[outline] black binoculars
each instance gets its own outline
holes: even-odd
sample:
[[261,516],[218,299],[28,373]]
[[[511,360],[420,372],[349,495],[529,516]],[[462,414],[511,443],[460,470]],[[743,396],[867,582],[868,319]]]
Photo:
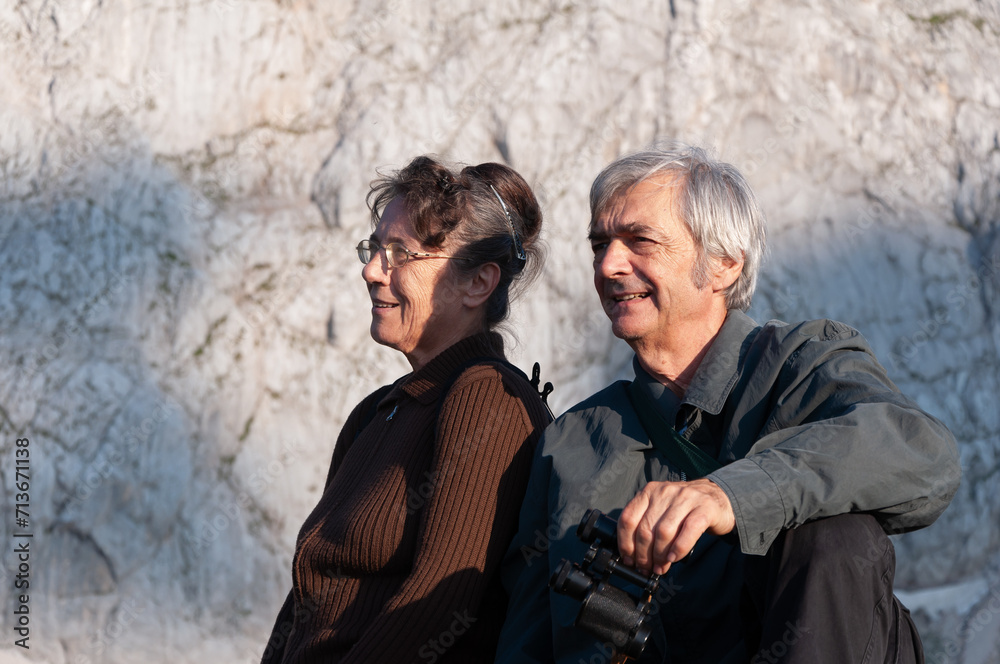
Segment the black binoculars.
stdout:
[[[658,574],[646,575],[622,564],[616,536],[617,522],[594,508],[587,511],[577,529],[577,538],[590,545],[581,565],[562,559],[548,583],[555,592],[567,595],[582,603],[574,625],[590,632],[601,640],[613,644],[617,654],[626,658],[639,658],[651,633],[651,627],[646,623],[660,579]],[[613,575],[638,588],[638,592],[634,594],[609,582]]]

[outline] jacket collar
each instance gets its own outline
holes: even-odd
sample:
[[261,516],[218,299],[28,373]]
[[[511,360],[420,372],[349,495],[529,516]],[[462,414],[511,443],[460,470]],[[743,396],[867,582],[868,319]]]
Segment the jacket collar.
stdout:
[[404,393],[422,404],[427,405],[436,402],[445,388],[457,377],[455,373],[477,359],[505,359],[503,338],[496,332],[485,332],[466,337],[448,348],[432,359],[420,369],[405,376],[399,381],[385,398],[389,400],[398,399]]
[[[713,415],[720,413],[730,393],[738,378],[742,358],[746,352],[751,333],[759,327],[755,321],[738,309],[730,309],[719,332],[699,366],[682,400],[682,404],[689,404]],[[640,367],[636,358],[633,362],[637,380],[655,399],[662,396],[663,392],[650,382],[657,382]]]

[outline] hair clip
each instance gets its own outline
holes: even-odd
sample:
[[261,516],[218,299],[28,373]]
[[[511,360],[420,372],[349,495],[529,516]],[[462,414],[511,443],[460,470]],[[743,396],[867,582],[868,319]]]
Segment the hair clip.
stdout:
[[520,235],[514,226],[513,220],[508,208],[496,189],[495,189],[491,183],[490,187],[501,205],[504,213],[507,219],[514,246],[516,257],[522,261],[526,261],[526,254],[524,250],[522,240]]

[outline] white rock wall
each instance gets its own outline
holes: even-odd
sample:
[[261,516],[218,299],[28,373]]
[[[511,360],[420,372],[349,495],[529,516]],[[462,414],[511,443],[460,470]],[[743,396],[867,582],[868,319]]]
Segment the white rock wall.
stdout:
[[[709,145],[749,174],[770,219],[772,253],[752,313],[758,318],[837,317],[863,330],[902,389],[947,423],[960,440],[965,476],[959,496],[934,528],[898,538],[898,583],[918,616],[931,662],[1000,662],[1000,420],[1000,141],[1000,6],[996,0],[796,3],[789,0],[598,3],[504,1],[488,3],[247,1],[166,2],[27,0],[0,4],[0,534],[1,662],[256,661],[287,587],[295,533],[319,494],[334,437],[349,409],[368,391],[406,371],[404,359],[368,339],[367,299],[352,246],[369,231],[364,196],[377,167],[393,168],[426,151],[464,162],[505,161],[524,174],[544,202],[549,259],[544,276],[517,311],[514,357],[524,368],[540,359],[558,411],[628,371],[629,350],[611,337],[591,286],[586,197],[593,177],[611,158],[663,136]],[[31,650],[15,647],[14,449],[23,436],[31,440]]]

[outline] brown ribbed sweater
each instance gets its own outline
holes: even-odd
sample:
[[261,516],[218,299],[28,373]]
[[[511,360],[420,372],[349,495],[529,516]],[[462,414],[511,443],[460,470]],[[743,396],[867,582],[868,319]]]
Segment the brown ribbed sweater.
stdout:
[[465,338],[396,384],[376,391],[356,406],[338,437],[324,493],[299,533],[293,565],[292,590],[279,614],[262,660],[264,664],[454,662],[492,662],[507,602],[499,582],[499,563],[514,533],[537,438],[550,418],[536,391],[516,372],[495,363],[478,363],[455,374],[474,358],[503,357],[502,337],[491,333]]

